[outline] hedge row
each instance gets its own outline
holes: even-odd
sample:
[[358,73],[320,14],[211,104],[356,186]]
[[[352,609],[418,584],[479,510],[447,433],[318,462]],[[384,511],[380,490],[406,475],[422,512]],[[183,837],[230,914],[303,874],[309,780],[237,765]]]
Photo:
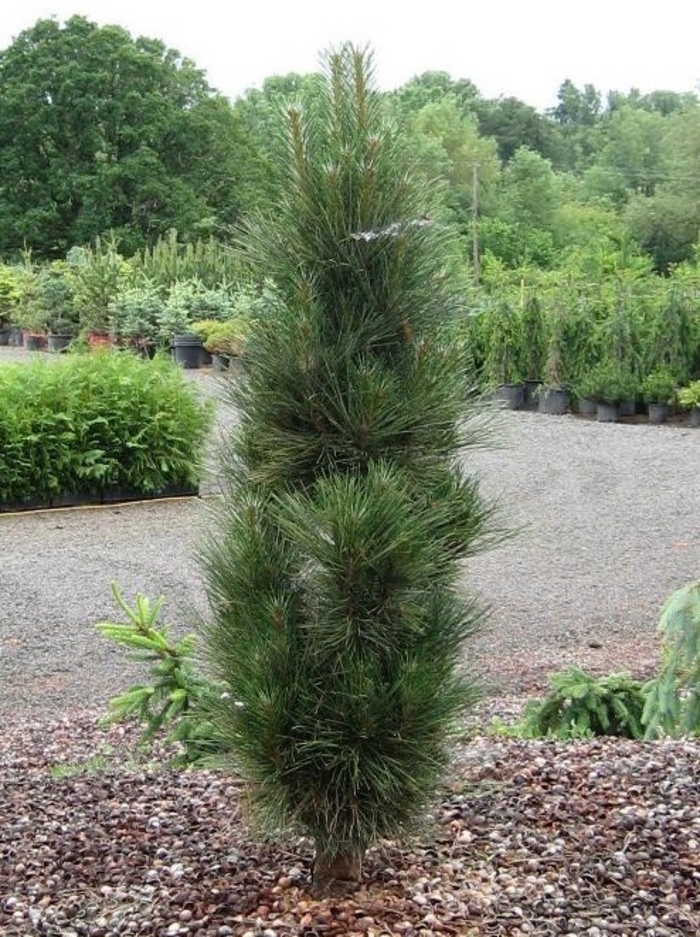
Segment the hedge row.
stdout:
[[212,405],[201,400],[195,388],[169,360],[144,361],[130,354],[72,355],[58,361],[10,364],[0,368],[0,507],[7,508],[60,503],[62,499],[90,500],[118,490],[133,495],[152,495],[174,489],[192,489],[198,485],[204,439],[212,423]]

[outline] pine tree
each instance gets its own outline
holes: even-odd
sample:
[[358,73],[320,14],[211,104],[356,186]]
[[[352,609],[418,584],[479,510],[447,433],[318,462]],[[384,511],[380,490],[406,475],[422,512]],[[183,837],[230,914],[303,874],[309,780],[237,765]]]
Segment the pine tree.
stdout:
[[429,192],[406,172],[401,139],[384,121],[380,96],[373,90],[371,53],[348,45],[327,54],[321,92],[288,110],[287,180],[282,198],[271,213],[250,223],[243,244],[256,271],[276,284],[277,299],[254,326],[248,345],[248,375],[230,390],[241,418],[224,462],[229,488],[201,556],[213,614],[206,630],[207,653],[213,673],[228,687],[212,715],[250,784],[251,803],[272,826],[291,825],[315,841],[314,885],[360,879],[363,854],[373,841],[405,833],[434,794],[456,720],[478,695],[476,681],[463,667],[463,644],[483,621],[483,610],[459,588],[463,560],[494,536],[493,510],[463,466],[464,446],[484,443],[482,409],[471,394],[462,351],[449,336],[461,306],[449,263],[455,247],[451,232],[430,221]]

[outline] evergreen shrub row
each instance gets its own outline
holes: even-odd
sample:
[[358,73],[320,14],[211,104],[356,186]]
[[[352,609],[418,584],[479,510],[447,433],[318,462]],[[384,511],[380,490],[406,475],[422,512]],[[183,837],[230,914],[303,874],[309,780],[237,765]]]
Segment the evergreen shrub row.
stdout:
[[211,423],[212,409],[168,359],[145,361],[130,355],[115,352],[97,355],[71,355],[60,361],[10,364],[0,368],[0,506],[4,509],[42,504],[55,504],[67,497],[98,498],[117,489],[132,495],[152,495],[174,489],[191,489],[198,484],[203,441]]

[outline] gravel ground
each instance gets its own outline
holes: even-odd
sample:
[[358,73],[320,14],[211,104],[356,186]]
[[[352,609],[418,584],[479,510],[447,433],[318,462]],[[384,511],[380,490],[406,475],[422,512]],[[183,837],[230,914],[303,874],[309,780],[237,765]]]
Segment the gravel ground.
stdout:
[[[310,843],[283,837],[268,843],[252,836],[242,818],[242,792],[234,777],[207,771],[172,772],[130,762],[129,738],[114,728],[98,740],[90,722],[72,721],[27,723],[0,736],[0,930],[4,937],[115,937],[126,935],[222,937],[413,937],[445,934],[466,937],[536,935],[662,937],[700,934],[700,744],[688,742],[641,744],[607,739],[573,743],[475,740],[465,746],[462,758],[415,838],[402,844],[384,843],[366,856],[364,884],[351,896],[322,899],[309,893]],[[69,758],[92,758],[80,770]]]
[[[523,742],[469,734],[455,750],[454,767],[417,839],[405,844],[388,843],[368,856],[365,884],[345,900],[317,900],[308,891],[311,850],[303,840],[258,841],[244,823],[237,779],[206,771],[173,772],[164,768],[165,751],[146,762],[134,752],[135,727],[96,727],[108,697],[132,682],[138,671],[94,631],[95,622],[115,614],[108,587],[115,578],[126,594],[166,595],[169,619],[181,630],[206,603],[192,554],[217,485],[209,478],[199,499],[0,516],[0,557],[4,600],[0,609],[0,883],[0,934],[10,937],[102,937],[195,934],[211,937],[379,935],[696,935],[700,930],[700,742],[644,743],[604,740],[577,743]],[[547,672],[577,662],[599,672],[625,668],[642,677],[658,660],[656,625],[660,603],[673,589],[697,577],[700,566],[700,432],[680,425],[602,424],[573,417],[543,417],[528,412],[501,415],[499,448],[466,455],[488,493],[501,496],[507,518],[522,530],[510,545],[473,559],[464,575],[492,609],[491,625],[466,652],[498,698],[487,710],[516,708],[523,696],[543,688]],[[211,393],[212,377],[195,371],[187,376]]]
[[[654,668],[659,657],[656,625],[660,604],[672,590],[698,577],[700,568],[700,432],[681,425],[605,424],[572,416],[548,417],[528,412],[504,412],[498,423],[499,448],[467,453],[467,464],[482,476],[484,489],[502,500],[505,518],[521,531],[510,544],[472,559],[465,573],[467,583],[492,609],[490,624],[467,652],[496,695],[522,695],[546,683],[546,673],[575,662],[599,672],[625,668],[640,676]],[[5,601],[0,604],[0,714],[66,715],[76,707],[99,708],[136,673],[119,651],[97,636],[93,624],[116,614],[109,586],[116,579],[128,599],[140,591],[152,597],[165,595],[167,615],[177,629],[188,630],[194,611],[207,607],[193,552],[208,519],[208,499],[217,489],[212,476],[202,485],[203,498],[0,516],[0,563]],[[186,372],[206,393],[215,393],[217,379],[205,371]],[[221,407],[219,429],[227,429],[232,419]]]

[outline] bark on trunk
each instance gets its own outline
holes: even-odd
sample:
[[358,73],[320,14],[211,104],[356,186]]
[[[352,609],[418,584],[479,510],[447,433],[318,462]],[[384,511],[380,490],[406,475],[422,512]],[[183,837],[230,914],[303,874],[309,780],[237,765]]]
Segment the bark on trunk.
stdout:
[[355,850],[332,852],[317,849],[313,869],[313,890],[317,893],[346,893],[355,889],[360,883],[362,876],[362,867],[363,851]]

